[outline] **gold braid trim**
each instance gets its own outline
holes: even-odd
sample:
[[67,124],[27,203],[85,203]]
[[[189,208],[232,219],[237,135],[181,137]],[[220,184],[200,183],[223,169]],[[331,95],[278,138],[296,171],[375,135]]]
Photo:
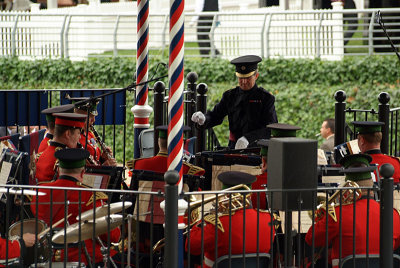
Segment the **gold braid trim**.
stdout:
[[224,227],[223,229],[222,223],[219,219],[219,217],[217,217],[216,219],[215,214],[209,214],[205,216],[204,217],[204,221],[209,223],[215,226],[217,223],[218,229],[222,232],[224,232]]
[[[102,192],[97,192],[95,193],[96,197],[96,201],[99,200],[107,200],[108,198],[108,196]],[[93,203],[94,199],[94,193],[86,203],[86,206],[88,206]]]
[[126,161],[126,166],[130,169],[134,169],[135,165],[135,163],[136,159],[134,159]]
[[189,169],[187,173],[189,175],[194,175],[199,172],[202,171],[204,171],[204,169],[202,168],[189,163],[184,162],[186,163],[183,164],[189,167]]

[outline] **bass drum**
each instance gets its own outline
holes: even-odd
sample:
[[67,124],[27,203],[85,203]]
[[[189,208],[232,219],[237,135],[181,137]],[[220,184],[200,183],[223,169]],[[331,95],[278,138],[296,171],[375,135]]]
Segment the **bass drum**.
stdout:
[[[33,264],[37,264],[38,267],[43,267],[49,260],[51,256],[51,251],[49,237],[45,234],[38,242],[35,246],[26,248],[26,256],[23,256],[23,263],[26,268]],[[47,226],[43,221],[34,219],[25,219],[22,221],[17,222],[10,226],[8,234],[10,240],[16,240],[20,238],[21,234],[21,227],[24,234],[27,233],[38,234],[45,230]],[[35,248],[37,249],[36,256],[37,256],[35,259]],[[37,230],[36,227],[36,222],[37,224]]]

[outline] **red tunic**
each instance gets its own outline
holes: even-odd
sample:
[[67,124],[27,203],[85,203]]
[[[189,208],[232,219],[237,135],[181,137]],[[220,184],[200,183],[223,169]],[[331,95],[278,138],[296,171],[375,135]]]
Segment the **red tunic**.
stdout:
[[[367,220],[367,214],[369,219],[368,242],[369,240],[369,254],[379,254],[380,228],[380,204],[374,200],[370,199],[369,202],[369,215],[367,209],[367,205],[368,201],[365,197],[356,202],[356,213],[355,242],[356,246],[355,250],[355,254],[366,254]],[[342,206],[343,215],[342,218],[342,258],[353,254],[353,204],[351,204]],[[340,207],[335,207],[337,222],[334,221],[331,216],[328,216],[328,235],[329,245],[332,247],[331,256],[333,268],[339,266],[339,247]],[[326,217],[324,216],[315,224],[314,243],[315,247],[325,247]],[[394,248],[398,247],[400,235],[400,218],[398,213],[394,209],[393,214],[393,238]],[[306,235],[306,240],[307,244],[312,245],[312,228],[311,226]]]
[[53,139],[53,134],[47,133],[46,133],[45,137],[44,137],[39,146],[38,153],[43,152],[49,145],[49,141]]
[[399,183],[400,181],[400,162],[398,158],[387,155],[381,153],[380,150],[373,150],[365,152],[370,155],[372,158],[371,164],[378,164],[378,168],[379,170],[380,166],[386,163],[390,163],[394,168],[394,172],[393,177],[394,183]]
[[[9,265],[10,263],[10,262],[19,257],[20,257],[20,245],[18,240],[8,240],[8,256],[7,257],[6,255],[6,252],[7,240],[3,238],[0,238],[0,258],[5,265],[5,263],[6,257],[8,258]],[[0,267],[4,267],[4,265],[0,265]]]
[[[167,153],[161,152],[156,155],[156,156],[148,158],[141,158],[134,161],[134,165],[133,168],[139,170],[145,170],[157,172],[161,173],[165,173],[168,170],[167,161],[168,156]],[[189,163],[183,162],[183,174],[194,175],[200,176],[205,174],[205,170],[197,166],[193,165]]]
[[[245,239],[245,248],[245,253],[257,253],[257,211],[253,209],[242,209],[235,212],[231,219],[228,215],[219,217],[224,231],[218,230],[218,257],[229,254],[229,223],[231,220],[231,254],[243,254],[243,245]],[[215,259],[215,225],[207,221],[204,227],[204,267],[213,267]],[[260,212],[259,217],[259,232],[258,236],[259,240],[259,253],[269,253],[271,248],[270,238],[271,236],[271,229],[270,225],[271,219],[271,215],[267,212]],[[202,232],[202,228],[196,225],[191,229],[190,236],[190,250],[192,255],[200,255],[202,250],[201,244]],[[245,223],[245,238],[243,236],[243,222],[244,210],[246,219]],[[188,249],[188,240],[186,240],[186,252]]]
[[54,155],[55,151],[65,148],[66,148],[66,145],[57,142],[51,141],[50,142],[48,148],[40,154],[38,154],[38,157],[36,161],[36,170],[35,177],[37,181],[37,185],[38,184],[49,182],[53,180],[55,174],[57,161],[56,157]]
[[[96,138],[95,138],[94,134],[90,131],[89,131],[87,139],[88,141],[88,145],[86,149],[87,150],[88,150],[92,158],[100,164],[101,151],[97,144]],[[79,142],[82,146],[82,148],[84,148],[85,150],[86,140],[85,134],[81,134],[81,136]]]
[[[258,178],[257,179],[252,185],[252,189],[255,190],[261,189],[265,190],[265,186],[261,186],[263,185],[267,185],[267,172],[265,172],[261,174],[256,176]],[[264,192],[263,192],[259,194],[260,198],[260,204],[259,208],[265,210],[267,209],[266,197],[266,193]],[[252,204],[254,209],[257,209],[257,198],[258,198],[256,193],[253,193],[251,196]]]
[[[67,191],[67,197],[65,198],[65,191],[61,190],[53,190],[53,198],[52,202],[56,204],[51,205],[52,213],[52,218],[50,221],[50,205],[51,199],[50,189],[41,189],[40,192],[46,192],[45,196],[39,196],[39,204],[37,214],[36,211],[36,196],[33,196],[33,199],[31,203],[31,207],[32,213],[42,220],[48,225],[56,222],[64,217],[64,202],[66,200],[70,202],[67,213],[72,214],[68,219],[69,224],[73,224],[77,222],[76,218],[79,214],[79,207],[81,207],[81,212],[93,209],[93,192],[88,191]],[[75,178],[68,176],[61,176],[54,182],[43,184],[43,186],[60,187],[84,188],[77,184],[78,182]],[[68,248],[68,262],[79,261],[79,247]],[[110,232],[110,237],[112,242],[118,242],[120,235],[119,228],[116,228]],[[95,263],[102,262],[102,255],[100,251],[100,245],[96,242],[95,253]],[[93,240],[88,238],[85,242],[90,258],[93,258]],[[107,197],[96,196],[96,208],[107,202]],[[85,256],[82,248],[81,257],[81,261],[87,264]],[[110,256],[116,255],[116,251],[110,249]],[[103,241],[107,241],[107,234],[101,236]],[[61,252],[61,260],[56,261],[63,261],[64,257],[63,249]],[[81,193],[81,205],[78,204],[79,200],[79,192]],[[60,227],[64,227],[64,222],[57,226]]]

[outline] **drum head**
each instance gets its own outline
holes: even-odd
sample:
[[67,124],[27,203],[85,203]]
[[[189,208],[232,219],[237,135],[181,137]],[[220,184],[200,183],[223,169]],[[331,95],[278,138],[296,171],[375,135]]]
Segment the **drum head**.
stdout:
[[[36,234],[34,233],[39,233],[45,229],[46,228],[46,224],[41,220],[31,219],[25,219],[22,221],[17,222],[10,226],[9,233],[10,240],[13,237],[20,237],[21,233],[21,227],[23,232],[24,233],[31,233]],[[36,222],[37,224],[37,230],[36,227]]]

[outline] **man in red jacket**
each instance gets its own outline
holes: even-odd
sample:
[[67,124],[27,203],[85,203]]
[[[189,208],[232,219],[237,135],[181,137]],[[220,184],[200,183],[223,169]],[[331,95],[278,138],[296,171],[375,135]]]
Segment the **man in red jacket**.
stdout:
[[[77,223],[77,219],[80,213],[93,209],[95,199],[95,207],[107,206],[107,197],[104,193],[98,192],[94,193],[90,191],[58,190],[42,189],[39,191],[47,193],[36,200],[36,196],[34,196],[31,205],[32,212],[40,219],[46,222],[46,224],[50,225],[64,218],[66,214],[73,214],[67,219],[69,224]],[[86,160],[89,155],[87,150],[77,149],[63,149],[55,152],[55,156],[59,161],[59,177],[56,181],[46,184],[42,186],[80,188],[85,188],[82,184],[84,171],[84,167]],[[101,246],[96,242],[91,239],[86,239],[85,244],[91,259],[95,258],[95,263],[100,263],[104,260],[100,250]],[[76,262],[80,260],[86,264],[88,264],[83,248],[79,251],[78,247],[68,248],[67,262]],[[117,228],[110,232],[111,242],[118,242],[120,235],[120,230]],[[64,249],[56,252],[55,257],[55,261],[64,261]],[[110,249],[110,256],[116,255],[117,251]],[[100,238],[107,242],[107,234],[100,236]],[[95,243],[95,251],[93,254],[93,243]],[[58,227],[65,227],[64,222]]]
[[[218,218],[216,220],[214,211],[204,217],[204,225],[197,224],[190,230],[190,254],[195,255],[199,255],[204,251],[204,256],[203,267],[213,267],[215,260],[220,256],[228,255],[230,251],[232,255],[247,253],[269,253],[274,239],[274,230],[271,230],[272,215],[267,212],[258,211],[253,209],[241,200],[242,206],[235,209],[232,205],[231,214],[229,209],[230,205],[225,203],[227,209],[221,210],[222,206],[219,206]],[[230,171],[222,173],[217,178],[224,184],[224,188],[235,185],[243,184],[248,185],[255,181],[255,176],[246,173]],[[186,250],[189,251],[189,238],[186,242]],[[217,239],[217,257],[215,254],[215,242]],[[243,224],[245,217],[245,225]],[[217,225],[217,233],[215,230]]]
[[72,104],[65,104],[67,105],[63,105],[49,108],[42,110],[41,114],[45,114],[47,122],[47,131],[44,138],[43,139],[40,144],[38,151],[38,153],[43,152],[49,145],[50,140],[54,139],[53,138],[55,127],[55,118],[54,113],[69,113],[74,111],[74,105]]
[[52,181],[55,178],[57,166],[57,160],[54,154],[57,151],[64,148],[76,148],[79,140],[81,131],[83,127],[86,116],[72,113],[57,113],[53,115],[56,117],[55,124],[55,131],[54,135],[53,140],[49,142],[49,147],[37,156],[36,165],[36,172],[35,177],[38,184]]
[[383,122],[361,121],[355,121],[351,123],[355,126],[356,132],[358,135],[358,145],[360,149],[361,153],[367,154],[372,157],[371,164],[378,164],[378,171],[380,166],[386,163],[390,163],[394,168],[394,173],[393,175],[394,183],[400,183],[400,163],[399,158],[390,156],[382,153],[380,149],[382,138],[382,134],[381,129],[384,124]]
[[[331,249],[329,258],[332,262],[332,267],[338,267],[340,258],[355,254],[366,254],[368,244],[368,254],[379,254],[380,236],[380,206],[378,202],[373,199],[374,195],[374,191],[370,191],[368,196],[368,189],[363,189],[360,196],[354,201],[342,202],[342,207],[339,206],[331,207],[328,217],[328,224],[326,218],[325,209],[316,221],[313,232],[311,226],[306,236],[306,243],[311,246],[314,239],[314,246],[321,249],[327,245]],[[370,166],[371,156],[363,154],[352,154],[344,157],[340,162],[345,168],[346,180],[355,182],[361,187],[373,187],[373,182],[371,178],[371,173],[376,168]],[[397,211],[393,209],[393,246],[397,249],[400,236],[400,217]],[[342,196],[348,195],[352,197],[354,193],[347,193],[343,191]],[[328,243],[326,243],[326,232],[328,232]],[[354,219],[353,215],[355,211],[356,215]],[[353,230],[354,224],[354,220],[356,228]],[[341,246],[343,252],[339,252]],[[356,247],[352,248],[355,242]]]
[[[98,103],[100,102],[100,98],[96,98],[93,102],[86,102],[78,104],[75,104],[75,113],[87,115],[88,125],[86,121],[79,141],[83,148],[89,151],[91,160],[93,165],[110,166],[116,166],[117,164],[115,159],[112,155],[112,150],[108,147],[106,147],[106,150],[102,151],[95,135],[92,130],[94,126],[96,116],[98,115],[97,108]],[[68,98],[74,102],[78,102],[90,99],[87,97],[83,97],[79,98]],[[85,145],[87,140],[87,146]]]

